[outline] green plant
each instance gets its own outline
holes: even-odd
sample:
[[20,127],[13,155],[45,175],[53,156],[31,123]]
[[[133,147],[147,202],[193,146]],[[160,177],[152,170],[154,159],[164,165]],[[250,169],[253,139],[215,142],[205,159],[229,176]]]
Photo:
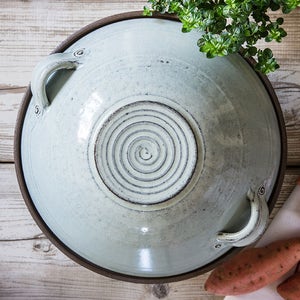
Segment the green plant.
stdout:
[[268,48],[264,49],[257,48],[257,42],[263,38],[267,43],[273,41],[280,42],[287,35],[286,31],[281,26],[285,20],[281,17],[274,20],[270,17],[270,11],[275,11],[281,9],[284,14],[289,13],[300,5],[300,0],[148,0],[152,7],[144,7],[144,15],[152,15],[153,12],[176,14],[181,22],[183,32],[188,32],[193,29],[197,29],[203,32],[198,41],[199,51],[206,53],[207,58],[212,58],[218,56],[223,56],[240,51],[246,57],[253,57],[257,60],[256,69],[265,74],[275,71],[279,66],[276,60],[273,56],[272,50]]

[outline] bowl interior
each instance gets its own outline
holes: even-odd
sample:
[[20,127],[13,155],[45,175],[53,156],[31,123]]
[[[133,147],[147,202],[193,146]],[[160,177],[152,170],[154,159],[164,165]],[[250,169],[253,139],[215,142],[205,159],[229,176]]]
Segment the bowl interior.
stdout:
[[217,245],[216,234],[221,230],[239,230],[249,218],[249,206],[246,196],[248,189],[265,184],[268,199],[270,199],[280,172],[282,155],[282,136],[277,113],[269,93],[261,79],[239,54],[210,60],[199,53],[197,46],[198,32],[182,34],[180,23],[168,19],[154,18],[134,18],[113,22],[97,28],[66,47],[65,52],[73,52],[83,48],[87,57],[75,71],[65,70],[54,73],[47,85],[47,94],[51,104],[41,116],[35,114],[35,99],[29,99],[21,126],[20,148],[22,176],[28,192],[27,203],[42,226],[66,252],[93,269],[130,278],[173,278],[199,270],[205,270],[233,249],[230,245]]

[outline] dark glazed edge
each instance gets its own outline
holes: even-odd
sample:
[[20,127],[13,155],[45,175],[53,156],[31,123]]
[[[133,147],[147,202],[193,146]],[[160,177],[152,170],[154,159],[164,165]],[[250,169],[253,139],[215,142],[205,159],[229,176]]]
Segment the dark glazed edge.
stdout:
[[[18,114],[14,138],[14,154],[16,174],[22,195],[27,206],[33,218],[43,232],[56,247],[72,260],[85,267],[95,272],[108,277],[120,280],[137,283],[164,283],[178,281],[188,279],[195,276],[203,274],[211,270],[224,261],[241,250],[241,248],[233,248],[214,261],[202,267],[192,271],[178,275],[163,277],[142,277],[122,274],[101,267],[90,262],[76,253],[65,245],[51,230],[43,220],[35,207],[27,188],[23,172],[21,157],[21,141],[23,124],[28,106],[32,97],[31,90],[29,85],[25,94]],[[276,112],[281,136],[281,145],[282,147],[280,165],[277,178],[276,183],[268,204],[271,212],[279,194],[283,180],[286,166],[287,148],[285,125],[281,109],[276,95],[271,84],[266,76],[257,73],[260,79],[263,83],[269,94]],[[94,30],[113,23],[130,19],[143,18],[147,18],[142,15],[142,11],[135,11],[133,12],[119,14],[102,19],[88,25],[76,32],[58,46],[52,53],[63,52],[74,43],[81,38]],[[177,17],[170,15],[153,14],[153,18],[157,18],[178,21]],[[254,60],[247,60],[250,65],[253,66]]]

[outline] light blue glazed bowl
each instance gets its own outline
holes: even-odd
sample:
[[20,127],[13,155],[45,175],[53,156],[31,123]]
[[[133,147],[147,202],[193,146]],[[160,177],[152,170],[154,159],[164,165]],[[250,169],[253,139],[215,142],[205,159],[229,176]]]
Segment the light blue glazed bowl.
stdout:
[[41,62],[34,70],[31,85],[26,94],[19,115],[15,140],[15,153],[18,178],[24,198],[35,220],[55,245],[76,261],[97,272],[111,277],[138,282],[150,282],[179,280],[208,271],[242,246],[252,243],[261,236],[268,220],[268,210],[272,209],[281,185],[285,166],[286,144],[282,115],[274,92],[268,80],[254,71],[251,64],[238,54],[209,60],[196,48],[200,32],[182,33],[180,23],[170,16],[142,17],[140,12],[115,16],[93,23],[72,36]]

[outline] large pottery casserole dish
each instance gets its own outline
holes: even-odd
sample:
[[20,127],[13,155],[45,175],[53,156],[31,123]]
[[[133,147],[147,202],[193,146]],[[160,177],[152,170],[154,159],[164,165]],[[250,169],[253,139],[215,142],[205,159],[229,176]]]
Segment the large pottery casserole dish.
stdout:
[[[171,17],[142,18],[141,13],[130,13],[103,19],[84,28],[72,36],[36,67],[20,111],[15,136],[15,156],[18,179],[25,200],[35,220],[55,245],[70,257],[85,266],[104,275],[137,282],[150,282],[178,280],[208,271],[242,246],[252,243],[262,234],[268,215],[276,200],[282,183],[286,157],[286,144],[283,120],[276,96],[267,78],[256,73],[251,64],[239,55],[210,60],[199,53],[196,43],[200,32],[182,33],[180,23]],[[237,233],[227,235],[219,232]]]

